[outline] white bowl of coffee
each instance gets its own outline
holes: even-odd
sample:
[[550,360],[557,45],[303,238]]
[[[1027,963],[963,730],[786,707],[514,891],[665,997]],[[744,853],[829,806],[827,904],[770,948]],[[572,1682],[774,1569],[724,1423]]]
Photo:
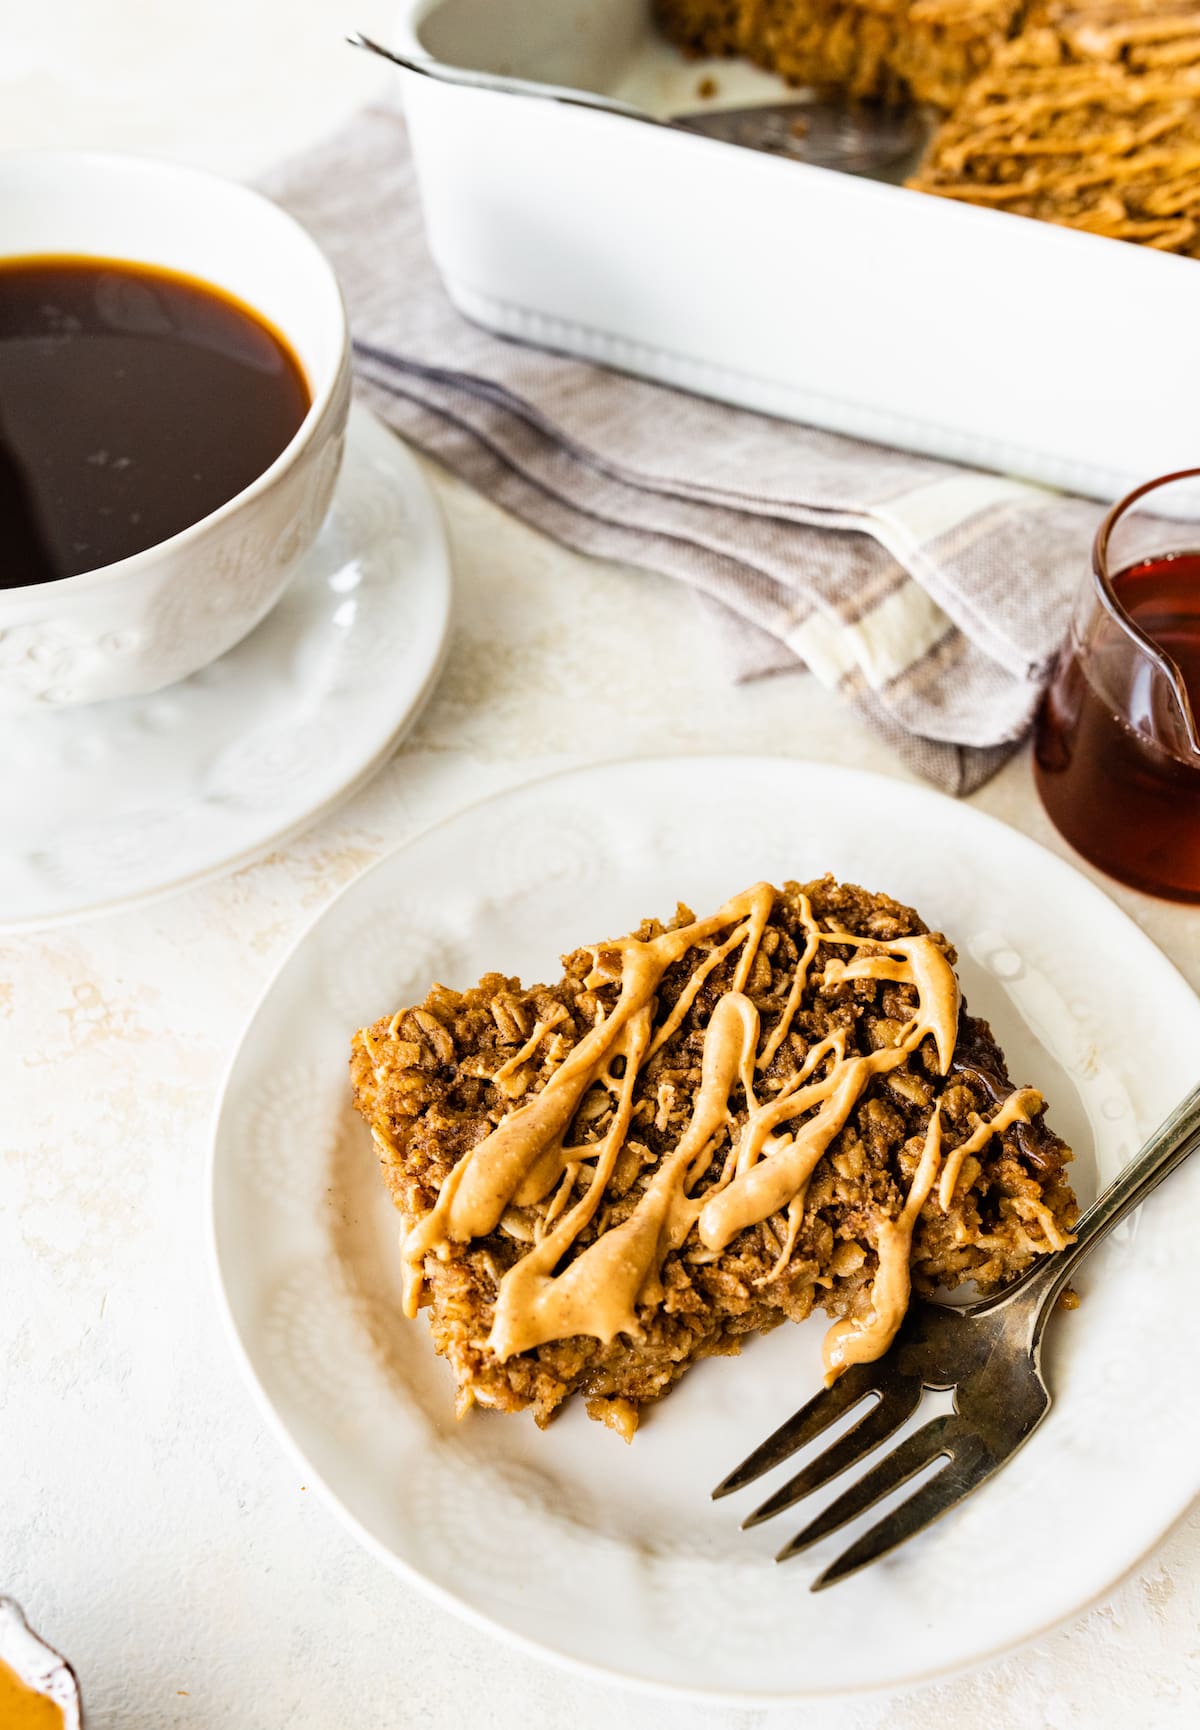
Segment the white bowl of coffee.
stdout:
[[196,171],[147,160],[80,153],[36,152],[0,158],[0,710],[17,711],[145,693],[177,681],[217,658],[250,631],[278,599],[326,515],[341,458],[350,391],[348,334],[334,270],[306,232],[279,208],[247,189]]

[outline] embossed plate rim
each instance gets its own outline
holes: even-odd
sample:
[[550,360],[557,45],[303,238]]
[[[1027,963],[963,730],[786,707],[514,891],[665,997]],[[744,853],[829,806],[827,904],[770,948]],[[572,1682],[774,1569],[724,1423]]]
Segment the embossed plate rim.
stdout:
[[[221,1219],[220,1188],[224,1182],[226,1200],[235,1195],[237,1182],[237,1110],[231,1102],[242,1063],[252,1071],[260,1059],[250,1049],[258,1025],[278,991],[282,1002],[289,1002],[289,974],[294,982],[307,951],[320,958],[319,928],[358,896],[366,908],[380,904],[367,882],[387,883],[389,871],[404,874],[404,856],[438,844],[445,832],[481,824],[487,814],[503,815],[508,805],[577,795],[607,777],[607,791],[624,776],[643,786],[645,775],[662,778],[675,770],[686,775],[710,768],[727,777],[737,768],[743,783],[757,775],[777,787],[781,773],[807,783],[808,792],[837,788],[856,797],[860,807],[872,798],[905,806],[919,818],[922,812],[936,814],[969,844],[965,852],[980,855],[990,840],[1008,865],[1014,855],[1028,868],[1032,886],[1062,890],[1071,920],[1081,933],[1103,928],[1122,939],[1117,950],[1123,978],[1132,965],[1150,974],[1156,1001],[1166,1001],[1176,1036],[1166,1061],[1155,1072],[1154,1086],[1174,1085],[1174,1068],[1183,1061],[1186,1041],[1178,1038],[1178,1027],[1200,1029],[1200,1003],[1178,971],[1103,891],[1032,839],[986,815],[929,791],[890,778],[787,758],[687,755],[675,758],[594,765],[546,777],[481,801],[423,831],[362,874],[317,916],[281,964],[250,1019],[228,1069],[213,1122],[208,1171],[209,1251],[221,1309],[236,1355],[262,1413],[335,1512],[369,1550],[395,1571],[474,1624],[510,1640],[523,1650],[550,1659],[578,1673],[624,1683],[663,1697],[742,1705],[780,1703],[844,1695],[876,1693],[928,1681],[952,1671],[970,1670],[1028,1643],[1098,1601],[1145,1558],[1184,1511],[1200,1484],[1190,1457],[1185,1474],[1176,1456],[1167,1495],[1143,1496],[1141,1521],[1136,1530],[1121,1529],[1103,1556],[1103,1578],[1090,1579],[1085,1590],[1076,1578],[1054,1596],[1052,1613],[1037,1612],[1036,1621],[992,1644],[985,1640],[964,1652],[960,1637],[951,1658],[905,1669],[902,1665],[866,1681],[814,1685],[804,1680],[802,1659],[796,1681],[765,1687],[723,1684],[717,1677],[698,1683],[675,1662],[674,1673],[653,1675],[559,1645],[520,1626],[520,1610],[497,1613],[493,1605],[470,1599],[471,1581],[459,1575],[448,1583],[422,1571],[421,1560],[370,1528],[370,1523],[351,1509],[336,1486],[341,1468],[330,1475],[316,1465],[299,1438],[296,1410],[266,1387],[258,1365],[271,1372],[253,1332],[254,1318],[244,1314],[234,1290],[239,1274],[227,1260],[230,1251]],[[790,1598],[805,1595],[807,1581],[801,1574],[775,1577]],[[687,1557],[667,1553],[666,1568],[688,1566]],[[658,1580],[652,1554],[646,1576],[653,1586]],[[1143,1098],[1134,1118],[1159,1104]],[[1088,1471],[1104,1471],[1103,1458],[1087,1462]],[[748,1555],[740,1571],[752,1572],[756,1561]],[[551,938],[567,940],[574,934],[554,931]],[[397,1482],[404,1454],[396,1454]],[[887,866],[881,862],[879,876],[886,876]],[[704,1565],[719,1572],[722,1563]],[[666,886],[672,899],[678,889]],[[614,1542],[605,1535],[600,1544]],[[411,882],[404,892],[414,894]]]
[[[392,479],[418,530],[418,548],[397,561],[419,570],[420,605],[415,614],[419,665],[416,678],[396,690],[396,703],[387,724],[378,728],[371,748],[345,780],[314,803],[265,828],[233,850],[193,869],[165,870],[161,881],[126,892],[14,916],[0,909],[0,935],[44,931],[66,927],[82,919],[107,916],[152,903],[234,873],[311,828],[351,798],[375,776],[418,717],[441,674],[448,653],[453,587],[449,545],[438,501],[409,447],[365,405],[355,400],[351,406],[347,437],[347,465],[357,452],[393,469]],[[112,707],[133,707],[160,698],[177,699],[187,680],[144,698],[123,699]],[[98,706],[87,705],[54,718],[57,723],[68,716],[83,728]],[[390,606],[407,607],[412,595],[407,588],[399,595],[386,597]],[[305,578],[307,559],[281,601]],[[335,513],[344,479],[339,477],[329,515]],[[306,636],[325,623],[314,615],[306,627]],[[255,630],[270,629],[270,613]],[[238,644],[227,655],[237,655]]]

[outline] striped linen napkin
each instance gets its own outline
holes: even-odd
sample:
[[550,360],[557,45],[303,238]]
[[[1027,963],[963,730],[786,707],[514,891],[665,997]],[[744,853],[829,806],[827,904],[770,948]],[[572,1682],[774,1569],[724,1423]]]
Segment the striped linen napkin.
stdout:
[[348,303],[361,393],[397,431],[519,517],[575,549],[675,576],[704,598],[739,679],[804,665],[821,681],[840,690],[916,770],[949,792],[968,793],[995,771],[1027,730],[1085,572],[1100,506],[1043,489],[744,411],[492,335],[462,318],[448,301],[426,247],[404,121],[391,109],[372,109],[320,147],[274,172],[264,188],[308,226],[335,261]]

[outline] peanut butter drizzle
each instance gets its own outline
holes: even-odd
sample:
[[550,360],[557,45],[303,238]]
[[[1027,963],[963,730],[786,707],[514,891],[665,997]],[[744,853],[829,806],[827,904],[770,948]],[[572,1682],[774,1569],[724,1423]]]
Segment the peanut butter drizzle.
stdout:
[[647,1062],[661,1048],[680,1026],[704,981],[721,961],[750,934],[750,924],[744,921],[725,942],[713,948],[702,963],[694,970],[688,983],[664,1024],[655,1035],[647,1054]]
[[992,1136],[1017,1122],[1028,1123],[1035,1114],[1043,1108],[1044,1102],[1037,1090],[1026,1087],[1013,1093],[990,1120],[977,1120],[973,1134],[949,1154],[942,1172],[938,1195],[939,1203],[944,1212],[950,1208],[963,1163],[968,1156],[978,1153]]
[[788,999],[777,1027],[773,1030],[757,1060],[757,1068],[766,1070],[790,1029],[807,981],[808,970],[820,945],[820,929],[813,915],[809,898],[801,895],[798,899],[801,916],[807,930],[807,942],[795,969]]
[[[705,1037],[701,1081],[689,1125],[674,1150],[663,1161],[629,1218],[604,1232],[555,1278],[552,1270],[593,1215],[611,1171],[611,1160],[600,1159],[589,1191],[557,1229],[510,1268],[501,1281],[488,1345],[501,1361],[548,1341],[583,1333],[607,1343],[620,1331],[641,1338],[635,1305],[662,1301],[658,1270],[666,1254],[684,1240],[694,1218],[686,1191],[708,1168],[715,1136],[728,1119],[730,1089],[754,1058],[759,1028],[758,1012],[742,993],[730,990],[716,1005]],[[632,1053],[626,1069],[630,1093],[622,1099],[626,1121],[636,1067]]]
[[600,947],[593,953],[620,956],[620,989],[616,1005],[573,1049],[535,1098],[503,1119],[491,1133],[451,1168],[433,1209],[406,1234],[403,1247],[405,1313],[415,1315],[419,1302],[424,1256],[446,1242],[464,1242],[487,1234],[495,1227],[531,1169],[554,1143],[561,1143],[582,1098],[615,1053],[618,1039],[626,1025],[651,1001],[667,968],[703,939],[750,916],[748,942],[763,931],[774,902],[774,889],[762,882],[730,900],[713,915],[644,942],[630,937]]
[[[830,960],[824,973],[827,983],[850,978],[880,978],[916,986],[920,1008],[897,1045],[849,1059],[840,1053],[825,1078],[752,1111],[743,1135],[732,1180],[707,1200],[699,1215],[698,1232],[704,1246],[719,1252],[742,1230],[790,1207],[807,1188],[811,1176],[830,1143],[840,1131],[872,1078],[901,1066],[927,1035],[933,1035],[943,1074],[948,1069],[956,1037],[959,996],[956,978],[946,958],[929,937],[894,939],[882,945],[893,955],[859,957],[849,963]],[[815,1107],[817,1112],[793,1134],[776,1139],[767,1158],[760,1158],[767,1135],[780,1124]],[[831,941],[858,943],[872,941],[834,932],[826,934]]]
[[566,1013],[560,1009],[558,1014],[547,1020],[538,1020],[525,1044],[492,1074],[489,1079],[511,1097],[515,1091],[512,1084],[522,1066],[533,1056],[541,1040]]
[[913,1232],[919,1215],[934,1185],[941,1157],[940,1101],[930,1119],[922,1156],[899,1217],[879,1221],[877,1240],[878,1268],[872,1285],[870,1310],[865,1318],[840,1320],[828,1330],[823,1346],[826,1385],[831,1385],[840,1373],[854,1363],[874,1361],[888,1349],[907,1311],[911,1293],[910,1264]]
[[[823,1349],[827,1386],[853,1363],[874,1361],[888,1349],[906,1313],[911,1293],[911,1247],[916,1221],[938,1175],[941,1153],[940,1101],[928,1128],[924,1151],[899,1218],[880,1220],[876,1246],[879,1264],[871,1289],[871,1307],[865,1318],[838,1321],[828,1330]],[[1010,1096],[990,1120],[978,1120],[971,1136],[950,1153],[942,1170],[938,1199],[943,1211],[948,1210],[966,1156],[980,1152],[991,1137],[1016,1122],[1027,1122],[1045,1103],[1035,1089],[1021,1089]],[[1065,1247],[1066,1240],[1055,1230],[1045,1232],[1053,1248]]]
[[538,1204],[551,1190],[571,1164],[578,1162],[579,1150],[568,1152],[560,1138],[556,1138],[544,1150],[525,1174],[513,1195],[512,1202],[518,1207],[528,1207]]
[[[789,1226],[784,1250],[768,1278],[781,1274],[792,1252],[813,1171],[873,1079],[901,1066],[928,1036],[933,1038],[941,1074],[947,1074],[956,1042],[959,994],[953,969],[931,936],[878,939],[819,926],[806,899],[800,911],[808,932],[781,1020],[759,1055],[759,1013],[744,993],[776,895],[772,887],[762,883],[729,901],[715,915],[647,940],[627,938],[595,948],[592,981],[620,980],[617,1001],[568,1055],[537,1095],[507,1116],[449,1172],[435,1207],[411,1229],[403,1244],[406,1313],[416,1314],[426,1254],[490,1233],[513,1204],[531,1205],[569,1173],[541,1237],[501,1278],[488,1345],[501,1361],[551,1340],[585,1334],[606,1343],[620,1333],[642,1337],[636,1308],[662,1302],[661,1263],[696,1229],[701,1244],[715,1256],[741,1231],[786,1209]],[[558,1274],[555,1270],[596,1215],[627,1135],[639,1069],[681,1022],[708,973],[741,942],[744,948],[730,988],[718,1001],[705,1032],[700,1081],[690,1121],[626,1219],[602,1232]],[[824,983],[867,978],[912,985],[919,1005],[895,1044],[847,1057],[841,1032],[820,1041],[772,1100],[758,1103],[754,1079],[779,1049],[798,1007],[820,941],[881,952],[826,962]],[[890,1345],[909,1302],[912,1233],[942,1163],[940,1106],[934,1109],[921,1159],[900,1216],[879,1223],[878,1265],[867,1319],[835,1323],[825,1343],[828,1380],[852,1362],[871,1360]],[[947,1158],[938,1197],[947,1208],[964,1159],[994,1134],[1041,1109],[1041,1097],[1029,1088],[1016,1093]],[[706,950],[662,1029],[653,1032],[653,1000],[666,970],[690,950],[731,925],[733,934]],[[612,1122],[602,1140],[566,1147],[565,1135],[587,1090],[599,1081],[615,1093]],[[722,1130],[734,1128],[729,1098],[736,1081],[745,1093],[746,1117],[717,1179],[698,1199],[690,1193],[707,1173]],[[582,1199],[558,1218],[577,1172],[595,1162]],[[811,1113],[794,1132],[782,1126]]]

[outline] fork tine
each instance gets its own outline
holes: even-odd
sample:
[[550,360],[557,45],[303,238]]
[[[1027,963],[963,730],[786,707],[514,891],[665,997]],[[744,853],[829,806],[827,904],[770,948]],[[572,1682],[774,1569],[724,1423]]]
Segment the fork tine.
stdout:
[[857,1463],[898,1429],[916,1409],[921,1396],[921,1384],[914,1379],[894,1383],[885,1388],[878,1403],[868,1409],[854,1426],[775,1492],[742,1522],[744,1530],[756,1526],[785,1510]]
[[955,1506],[996,1470],[1000,1463],[972,1436],[955,1442],[955,1453],[949,1464],[862,1536],[812,1583],[811,1590],[821,1591],[860,1570],[916,1535]]
[[869,1394],[879,1394],[878,1364],[856,1364],[844,1373],[832,1386],[821,1390],[760,1445],[712,1491],[712,1499],[719,1499],[740,1489],[783,1462]]
[[781,1562],[800,1552],[857,1517],[920,1471],[941,1453],[947,1452],[961,1423],[956,1414],[945,1414],[932,1420],[909,1436],[832,1502],[780,1551],[776,1559]]

